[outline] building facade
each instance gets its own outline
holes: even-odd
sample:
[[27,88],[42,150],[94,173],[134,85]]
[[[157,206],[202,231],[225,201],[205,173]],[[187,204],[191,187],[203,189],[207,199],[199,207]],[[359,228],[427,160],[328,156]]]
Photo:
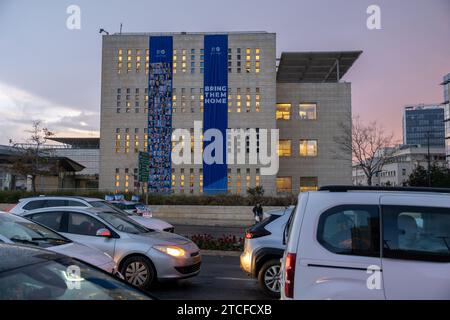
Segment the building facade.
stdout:
[[450,84],[450,73],[445,76],[444,76],[442,84],[444,93],[444,100],[443,104],[445,112],[445,121],[444,119],[445,125],[445,140],[446,152],[447,160],[450,160],[450,104],[449,100]]
[[[293,193],[314,189],[323,184],[347,184],[351,182],[351,155],[334,156],[332,138],[341,133],[342,123],[349,125],[351,120],[351,85],[339,81],[361,52],[317,53],[300,53],[282,56],[278,66],[276,62],[276,34],[264,32],[230,32],[219,34],[227,36],[226,67],[222,72],[227,75],[226,114],[228,129],[254,129],[256,133],[256,153],[260,156],[260,132],[278,128],[280,132],[279,143],[275,147],[280,155],[278,174],[265,175],[262,171],[267,165],[259,163],[253,164],[249,159],[253,150],[250,146],[250,138],[246,138],[244,144],[226,142],[228,152],[233,149],[235,154],[241,152],[245,155],[245,163],[231,164],[228,160],[226,168],[226,192],[245,195],[248,188],[262,186],[267,194]],[[195,144],[195,124],[204,122],[205,104],[205,87],[205,74],[209,73],[205,47],[206,37],[216,34],[202,33],[169,33],[165,34],[138,33],[103,35],[99,189],[118,192],[137,192],[146,186],[138,182],[138,153],[150,150],[148,141],[153,141],[149,133],[149,113],[154,106],[151,93],[154,89],[149,81],[154,71],[149,46],[149,39],[160,36],[171,37],[170,77],[170,114],[171,129],[186,129],[189,135],[181,137],[194,153],[202,153],[203,148]],[[171,163],[170,188],[173,193],[202,194],[205,186],[204,163],[182,164]]]
[[403,121],[403,145],[416,145],[427,146],[429,142],[430,147],[444,147],[445,143],[444,106],[437,104],[428,105],[420,104],[421,105],[407,106],[404,108]]
[[[372,180],[372,185],[377,186],[390,186],[394,187],[401,186],[407,186],[408,179],[412,172],[419,166],[427,168],[428,164],[428,148],[421,146],[400,146],[393,150],[388,151],[390,155],[388,160],[382,167],[378,169]],[[430,147],[430,163],[443,167],[447,165],[445,154],[445,148],[441,147]],[[363,171],[358,165],[354,165],[352,173],[353,181],[353,185],[363,186],[367,186],[367,180]]]

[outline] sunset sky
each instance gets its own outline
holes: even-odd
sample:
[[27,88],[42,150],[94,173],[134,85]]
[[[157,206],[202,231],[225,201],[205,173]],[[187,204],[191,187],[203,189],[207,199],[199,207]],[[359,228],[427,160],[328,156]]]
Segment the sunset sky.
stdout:
[[[352,102],[354,114],[359,114],[364,121],[378,121],[401,138],[401,114],[403,105],[423,103],[439,103],[443,102],[442,77],[450,71],[450,0],[301,0],[257,1],[229,0],[225,1],[203,0],[142,1],[96,0],[46,1],[0,0],[0,144],[7,144],[10,137],[16,141],[22,140],[33,119],[45,120],[49,128],[61,136],[97,136],[99,128],[101,54],[101,37],[98,32],[101,27],[112,33],[119,31],[119,24],[123,22],[123,32],[152,32],[262,31],[277,32],[277,57],[284,51],[319,51],[360,50],[364,52],[343,80],[352,82]],[[81,7],[81,30],[66,29],[66,8],[73,3]],[[367,7],[373,3],[381,7],[381,30],[370,30],[366,27]]]

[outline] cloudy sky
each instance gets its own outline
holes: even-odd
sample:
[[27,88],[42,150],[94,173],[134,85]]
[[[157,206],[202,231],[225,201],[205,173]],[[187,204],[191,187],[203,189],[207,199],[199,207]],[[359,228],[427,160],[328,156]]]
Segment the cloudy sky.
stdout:
[[[38,1],[12,0],[0,0],[0,144],[6,144],[10,138],[18,141],[24,138],[32,120],[39,119],[46,121],[48,127],[61,136],[97,136],[99,127],[101,46],[100,26],[112,33],[118,32],[120,22],[124,24],[123,32],[168,31],[233,31],[262,30],[277,33],[277,55],[284,51],[346,50],[364,50],[363,54],[343,80],[353,82],[352,100],[354,113],[360,115],[364,121],[378,121],[401,138],[401,108],[407,104],[443,102],[443,93],[440,84],[444,75],[450,72],[450,0],[243,0],[216,1],[212,0],[128,1],[110,0],[42,0]],[[373,3],[381,7],[381,30],[370,30],[366,27],[367,7]],[[67,7],[73,4],[81,7],[81,30],[66,29]]]

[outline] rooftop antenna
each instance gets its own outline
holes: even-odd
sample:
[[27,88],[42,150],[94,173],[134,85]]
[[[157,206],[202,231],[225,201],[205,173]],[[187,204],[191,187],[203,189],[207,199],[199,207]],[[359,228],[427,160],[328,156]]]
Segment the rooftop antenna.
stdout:
[[123,24],[121,22],[120,24],[120,34],[122,34],[122,28]]

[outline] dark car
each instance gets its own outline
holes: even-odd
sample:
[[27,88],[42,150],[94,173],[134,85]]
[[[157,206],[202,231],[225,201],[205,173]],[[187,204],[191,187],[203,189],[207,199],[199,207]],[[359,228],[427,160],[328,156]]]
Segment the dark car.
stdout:
[[151,300],[152,298],[139,290],[93,266],[87,264],[75,259],[50,251],[28,246],[7,244],[0,243],[0,300]]

